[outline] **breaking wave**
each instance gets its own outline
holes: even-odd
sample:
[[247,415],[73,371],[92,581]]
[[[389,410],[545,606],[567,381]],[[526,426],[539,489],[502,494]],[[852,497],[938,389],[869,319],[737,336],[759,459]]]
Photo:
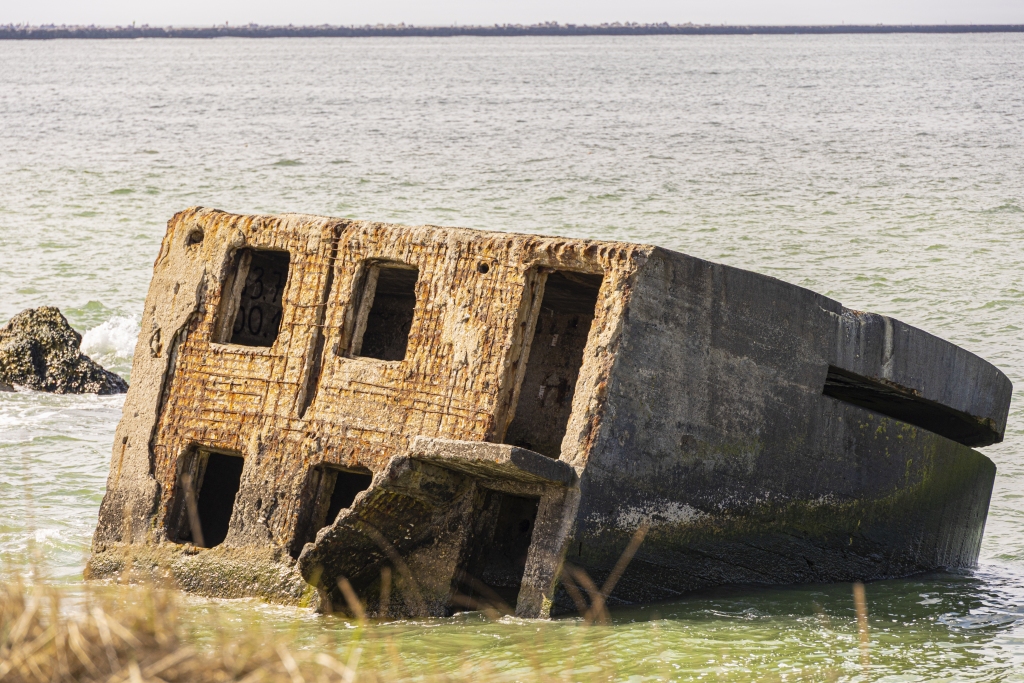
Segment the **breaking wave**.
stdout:
[[105,367],[109,367],[113,365],[122,365],[127,361],[131,360],[138,335],[140,330],[138,321],[134,318],[125,316],[116,316],[85,332],[82,339],[81,348],[82,352]]

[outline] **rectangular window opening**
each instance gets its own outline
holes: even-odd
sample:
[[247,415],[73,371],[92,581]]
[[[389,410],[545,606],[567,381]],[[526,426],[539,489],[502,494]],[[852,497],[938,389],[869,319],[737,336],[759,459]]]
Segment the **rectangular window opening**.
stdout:
[[505,434],[504,442],[525,448],[553,458],[559,458],[572,407],[572,403],[590,329],[594,319],[598,295],[603,278],[599,275],[556,271],[547,276],[542,300],[532,340],[527,352],[527,363],[513,417]]
[[198,449],[188,456],[180,479],[179,512],[177,516],[177,533],[174,540],[180,543],[189,542],[201,547],[212,548],[222,543],[227,535],[236,497],[239,490],[244,463],[241,454],[220,452]]
[[316,534],[324,527],[334,523],[341,511],[350,507],[359,493],[369,488],[372,481],[372,473],[367,470],[346,470],[328,466],[319,466],[312,469],[310,488],[312,492],[312,504],[305,529],[298,534],[292,548],[292,556],[297,557],[305,543],[315,541]]
[[830,365],[822,394],[878,413],[932,432],[971,447],[986,446],[996,442],[996,436],[988,423],[939,403],[922,398],[912,390],[898,385],[859,375]]
[[459,576],[457,588],[460,598],[456,607],[489,606],[514,612],[524,573],[539,505],[539,498],[522,497],[489,490],[483,511],[477,518],[465,568]]
[[288,279],[290,260],[290,254],[285,251],[242,249],[236,253],[232,269],[226,281],[215,338],[218,342],[249,346],[270,347],[276,339],[280,329],[283,307],[283,293]]
[[389,361],[401,361],[405,358],[416,302],[415,288],[419,273],[418,269],[402,265],[378,264],[370,267],[364,287],[361,306],[360,321],[353,339],[352,355]]

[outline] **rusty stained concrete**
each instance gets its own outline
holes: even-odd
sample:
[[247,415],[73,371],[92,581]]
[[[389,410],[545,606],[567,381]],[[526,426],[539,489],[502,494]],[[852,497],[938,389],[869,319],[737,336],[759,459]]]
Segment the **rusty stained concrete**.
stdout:
[[[996,368],[960,348],[890,318],[850,311],[830,299],[780,281],[649,246],[420,226],[412,227],[304,215],[244,216],[193,207],[172,218],[156,262],[88,572],[95,577],[135,567],[172,577],[181,587],[214,596],[250,595],[325,608],[342,600],[335,581],[344,576],[378,612],[447,614],[470,568],[477,567],[507,589],[509,568],[488,547],[520,553],[521,586],[508,599],[522,617],[573,608],[557,577],[566,558],[602,582],[638,527],[651,530],[609,602],[656,601],[709,585],[883,578],[976,562],[994,474],[990,460],[967,447],[1002,440],[1011,384]],[[358,357],[360,337],[375,325],[368,281],[403,283],[388,267],[416,268],[415,302],[403,361]],[[244,458],[220,544],[197,548],[181,475],[220,477],[225,455]],[[373,473],[371,488],[339,503],[321,489],[337,470]],[[530,424],[507,429],[540,405],[566,417],[560,450],[550,452],[561,431],[529,435]],[[250,313],[255,302],[271,311],[279,288],[281,310],[275,339]],[[381,602],[383,568],[395,577],[395,596]],[[544,292],[548,278],[570,278],[558,297]],[[575,337],[583,352],[542,352]],[[287,251],[287,278],[266,279]],[[578,358],[581,365],[559,376],[555,360]],[[514,521],[527,532],[519,541],[500,531]],[[591,318],[577,315],[580,300],[594,308]],[[251,329],[238,327],[238,309],[246,310]],[[522,447],[502,446],[509,430]],[[530,358],[548,363],[531,375]],[[271,346],[247,346],[270,334]],[[333,504],[336,518],[318,519]],[[857,382],[830,390],[849,375]]]
[[[236,216],[204,209],[189,209],[172,218],[155,264],[133,368],[133,381],[116,436],[110,475],[94,544],[93,575],[106,574],[123,562],[114,550],[128,541],[140,557],[167,545],[168,567],[197,555],[239,557],[242,566],[288,565],[307,539],[296,536],[311,505],[308,483],[310,470],[324,464],[379,472],[417,436],[440,436],[469,441],[500,441],[514,404],[519,355],[533,331],[527,313],[538,304],[545,268],[603,274],[604,283],[579,380],[564,452],[571,464],[584,451],[600,417],[600,399],[620,331],[619,320],[633,274],[650,247],[425,227],[414,228],[308,216]],[[279,336],[271,347],[238,346],[214,341],[235,252],[242,248],[288,250],[291,259]],[[184,457],[196,446],[244,455],[245,465],[228,535],[221,548],[198,552],[172,543],[184,502],[178,479]],[[409,334],[408,355],[401,362],[354,358],[349,352],[362,280],[369,266],[379,261],[410,264],[420,268],[415,297],[421,302]],[[304,590],[296,573],[292,586],[257,587],[254,593],[282,599],[299,599]],[[207,568],[191,572],[180,565],[175,574],[184,584],[198,584]],[[322,362],[313,359],[315,349],[322,348]]]

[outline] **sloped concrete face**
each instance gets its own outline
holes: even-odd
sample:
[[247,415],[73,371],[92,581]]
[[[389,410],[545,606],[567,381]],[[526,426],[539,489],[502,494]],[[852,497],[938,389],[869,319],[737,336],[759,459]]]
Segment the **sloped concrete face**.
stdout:
[[[996,467],[985,456],[929,430],[862,407],[867,405],[918,420],[954,419],[966,443],[1001,441],[1009,403],[1011,384],[995,367],[962,349],[892,319],[847,310],[835,301],[770,278],[658,249],[640,275],[625,315],[628,319],[607,394],[604,419],[581,480],[582,500],[567,560],[603,578],[639,525],[650,524],[646,539],[617,588],[615,598],[627,602],[669,598],[694,589],[726,583],[789,583],[885,578],[945,567],[970,567],[977,559]],[[839,370],[871,391],[835,396],[828,385]]]
[[1011,385],[998,369],[962,349],[891,318],[847,310],[838,302],[778,280],[652,247],[422,226],[408,227],[313,216],[241,216],[195,207],[173,217],[156,262],[88,572],[101,577],[132,567],[173,577],[182,588],[213,595],[251,595],[327,609],[344,608],[345,581],[377,615],[443,614],[487,602],[533,618],[573,606],[557,585],[565,562],[581,567],[601,585],[639,528],[647,537],[610,597],[611,603],[663,599],[709,585],[872,579],[976,562],[994,476],[993,463],[969,447],[998,442],[1005,428]]
[[[294,561],[317,531],[312,521],[323,471],[380,474],[394,456],[406,455],[415,436],[501,443],[515,412],[548,276],[555,272],[597,277],[599,283],[579,367],[574,369],[563,431],[562,459],[581,463],[600,417],[601,397],[621,329],[620,315],[633,277],[651,249],[636,245],[481,232],[429,226],[408,227],[312,216],[240,216],[195,207],[173,217],[155,264],[133,368],[134,380],[116,436],[107,493],[100,511],[90,569],[96,576],[115,572],[138,545],[147,547],[148,567],[166,551],[168,562],[193,563],[213,550],[224,567],[236,556],[244,574],[258,548],[261,562],[275,562],[301,583]],[[238,466],[232,482],[226,533],[215,549],[200,548],[189,510],[203,511],[205,498],[219,491],[203,489],[207,469],[226,458]],[[363,347],[368,335],[404,335],[403,343],[386,341],[380,354]],[[401,299],[406,281],[412,281],[411,319],[402,317]],[[196,569],[182,585],[201,590],[202,570]],[[281,600],[296,600],[292,584],[279,592]],[[252,586],[247,590],[266,597],[277,589]],[[414,278],[391,277],[390,270],[416,274]],[[401,360],[388,356],[404,345]]]

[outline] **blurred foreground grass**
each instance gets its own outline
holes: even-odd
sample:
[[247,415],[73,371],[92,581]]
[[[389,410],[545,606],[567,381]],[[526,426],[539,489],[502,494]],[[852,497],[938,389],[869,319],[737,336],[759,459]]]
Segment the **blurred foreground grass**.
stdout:
[[[299,643],[290,634],[274,631],[257,622],[250,625],[244,636],[214,627],[212,637],[193,642],[179,618],[178,593],[146,585],[119,592],[92,590],[69,601],[59,588],[12,581],[0,586],[0,681],[18,683],[104,682],[109,683],[190,683],[284,681],[291,683],[376,682],[404,680],[449,681],[559,680],[537,671],[534,675],[518,670],[512,678],[478,663],[455,673],[433,675],[407,670],[392,639],[376,637],[364,622],[355,626],[357,632],[342,652],[332,643]],[[391,659],[387,671],[359,666],[365,652],[372,660]]]

